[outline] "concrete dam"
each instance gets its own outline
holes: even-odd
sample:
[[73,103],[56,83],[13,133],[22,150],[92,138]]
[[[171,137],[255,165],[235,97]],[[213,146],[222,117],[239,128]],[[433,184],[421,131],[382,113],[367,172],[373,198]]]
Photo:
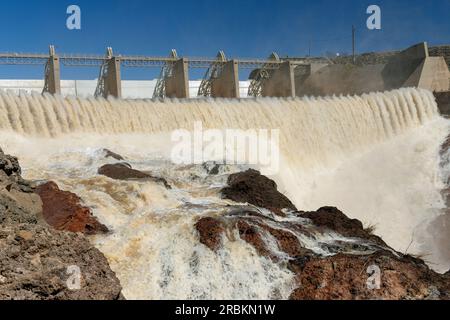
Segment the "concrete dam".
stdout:
[[[57,54],[51,45],[48,54],[32,54],[0,53],[0,65],[45,65],[44,80],[31,82],[0,81],[0,87],[18,89],[38,89],[42,86],[42,92],[54,94],[127,98],[189,98],[202,97],[225,98],[317,96],[357,94],[386,91],[406,87],[415,87],[437,92],[449,92],[450,85],[449,81],[450,75],[445,56],[430,56],[428,45],[423,42],[400,52],[393,54],[384,62],[367,65],[363,64],[337,63],[329,59],[293,58],[280,58],[275,52],[268,59],[228,59],[222,50],[215,58],[195,58],[179,57],[176,50],[172,50],[169,57],[133,56],[117,55],[109,47],[105,56],[89,55]],[[61,80],[60,71],[61,65],[68,67],[96,67],[100,70],[98,80],[71,81]],[[160,77],[153,81],[122,81],[121,68],[161,68]],[[205,69],[203,79],[196,81],[189,80],[189,72],[193,69]],[[240,79],[239,73],[242,69],[250,71],[249,80]]]
[[[23,177],[37,183],[52,182],[62,190],[73,192],[109,232],[91,235],[89,242],[103,254],[122,285],[124,298],[132,299],[288,299],[297,285],[296,275],[289,266],[299,251],[284,252],[283,240],[287,237],[314,256],[328,260],[341,254],[360,256],[378,253],[372,244],[330,229],[318,228],[291,210],[283,210],[278,217],[271,208],[222,197],[230,175],[255,168],[273,181],[298,210],[312,212],[324,206],[336,206],[352,219],[358,219],[397,252],[426,256],[428,265],[438,272],[445,272],[450,268],[448,194],[450,175],[449,148],[441,149],[449,134],[450,122],[440,115],[435,96],[449,91],[449,70],[444,58],[431,56],[427,45],[423,43],[394,54],[387,61],[369,65],[307,59],[281,58],[275,53],[267,59],[228,59],[222,51],[214,58],[181,58],[174,50],[168,58],[117,55],[109,48],[105,56],[57,54],[53,48],[45,55],[0,54],[0,64],[43,65],[45,72],[44,80],[33,83],[37,94],[0,90],[0,147],[19,158]],[[200,242],[198,223],[205,219],[213,219],[233,227],[220,235],[220,247],[216,252]],[[90,66],[99,70],[98,81],[61,80],[61,66],[72,67]],[[159,68],[162,72],[156,81],[138,82],[122,81],[122,68]],[[101,168],[110,165],[145,175],[144,179],[118,178],[101,174]],[[248,232],[257,236],[262,246],[274,259],[262,255],[245,237]],[[193,82],[189,76],[193,68],[203,70],[204,78]],[[258,132],[239,145],[229,131],[247,136]],[[17,191],[6,184],[2,194],[16,196]],[[238,74],[243,70],[250,71],[249,79],[242,79]],[[176,150],[187,151],[179,163]],[[106,150],[116,153],[114,159],[105,154]],[[14,84],[19,90],[27,82]],[[249,154],[259,155],[253,163]],[[244,221],[248,227],[236,229]]]
[[[230,202],[221,198],[218,186],[222,186],[230,172],[238,172],[250,165],[267,175],[272,162],[233,164],[232,158],[227,158],[217,175],[206,174],[203,163],[220,161],[219,155],[205,152],[213,144],[222,144],[218,139],[205,146],[200,163],[176,164],[172,159],[172,153],[177,144],[173,139],[173,132],[195,132],[196,122],[201,121],[205,132],[222,132],[229,128],[245,131],[270,129],[279,130],[279,172],[270,176],[297,207],[310,211],[329,204],[342,208],[352,218],[360,219],[366,225],[376,225],[376,233],[396,250],[417,254],[428,253],[427,258],[437,270],[445,271],[449,268],[448,231],[439,229],[442,205],[441,186],[436,180],[439,176],[438,151],[448,132],[448,120],[440,117],[432,92],[423,89],[405,88],[388,92],[349,97],[231,99],[194,99],[136,100],[66,97],[55,95],[0,93],[0,146],[19,157],[25,177],[29,179],[55,181],[61,189],[76,192],[93,211],[94,215],[113,232],[93,238],[92,242],[108,258],[124,289],[124,294],[127,299],[202,298],[243,299],[289,298],[294,281],[292,273],[284,266],[255,254],[251,246],[237,236],[223,239],[224,251],[218,254],[199,244],[195,224],[200,218],[231,216]],[[172,188],[168,189],[156,181],[138,180],[116,180],[97,174],[99,167],[116,162],[103,156],[104,147],[127,157],[125,161],[134,168],[165,178]],[[292,235],[312,252],[326,256],[334,255],[332,248],[346,239],[329,232],[319,232],[306,236],[297,231]],[[270,234],[262,233],[261,238],[275,253],[279,252],[277,243]],[[302,221],[294,215],[288,215],[282,222]],[[279,259],[288,259],[280,252]]]

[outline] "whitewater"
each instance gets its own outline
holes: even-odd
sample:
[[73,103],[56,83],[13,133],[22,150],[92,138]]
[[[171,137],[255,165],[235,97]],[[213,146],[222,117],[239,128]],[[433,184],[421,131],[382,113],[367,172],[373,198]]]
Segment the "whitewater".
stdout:
[[[171,134],[174,130],[193,130],[196,122],[201,122],[205,129],[279,130],[280,167],[278,172],[269,176],[279,184],[279,190],[290,198],[300,210],[315,210],[323,206],[336,206],[350,217],[360,219],[366,227],[373,226],[376,234],[398,251],[421,256],[435,270],[443,272],[450,268],[449,226],[436,226],[435,221],[447,211],[441,194],[450,173],[450,168],[441,167],[440,148],[449,133],[449,121],[440,116],[432,93],[426,90],[406,88],[389,92],[367,94],[360,96],[286,99],[270,98],[247,99],[135,100],[66,97],[8,92],[0,92],[0,145],[5,152],[18,156],[25,178],[38,181],[53,180],[62,188],[78,194],[98,219],[112,230],[110,234],[91,237],[92,243],[104,253],[121,282],[127,299],[286,299],[293,288],[293,274],[283,266],[258,255],[252,247],[236,235],[231,235],[224,240],[224,248],[216,254],[199,243],[194,224],[200,217],[221,215],[232,202],[221,198],[218,190],[226,184],[228,174],[253,166],[265,173],[264,166],[245,164],[221,166],[218,175],[210,175],[203,164],[182,165],[171,162],[172,141]],[[97,169],[104,164],[116,162],[105,158],[104,147],[119,153],[135,168],[165,178],[173,187],[169,190],[152,181],[117,181],[97,174]],[[318,250],[316,243],[307,243],[311,250]],[[323,241],[333,241],[333,235],[327,235]]]

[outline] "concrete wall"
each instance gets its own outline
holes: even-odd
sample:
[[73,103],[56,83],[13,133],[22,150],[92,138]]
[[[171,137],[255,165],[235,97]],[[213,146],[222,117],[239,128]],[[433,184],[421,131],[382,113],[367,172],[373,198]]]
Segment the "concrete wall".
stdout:
[[[128,99],[151,99],[157,82],[157,80],[142,81],[122,80],[122,97]],[[66,96],[69,95],[84,97],[92,96],[94,94],[97,84],[97,80],[61,80],[61,87],[62,95]],[[6,80],[2,79],[0,82],[0,90],[11,90],[17,93],[20,91],[41,93],[44,86],[44,80]],[[201,81],[189,81],[189,93],[191,98],[196,98]],[[241,81],[239,84],[240,97],[247,97],[247,93],[249,85],[249,81]]]
[[384,91],[384,82],[381,75],[384,65],[371,65],[363,67],[352,65],[335,64],[320,68],[305,79],[303,81],[298,75],[296,78],[296,92],[298,96],[312,95],[317,96],[346,94],[360,94],[369,92]]
[[410,87],[416,87],[427,88],[433,91],[437,92],[441,92],[449,90],[450,86],[450,73],[448,70],[446,62],[444,57],[428,57],[424,59],[420,65],[412,75],[408,79],[403,86]]
[[334,64],[321,68],[305,77],[305,72],[298,72],[296,75],[296,90],[298,96],[309,95],[321,96],[326,95],[353,94],[359,94],[377,91],[384,91],[396,89],[403,87],[417,87],[439,92],[450,90],[450,73],[444,57],[430,57],[426,43],[420,43],[392,56],[386,64],[357,65],[351,64]]

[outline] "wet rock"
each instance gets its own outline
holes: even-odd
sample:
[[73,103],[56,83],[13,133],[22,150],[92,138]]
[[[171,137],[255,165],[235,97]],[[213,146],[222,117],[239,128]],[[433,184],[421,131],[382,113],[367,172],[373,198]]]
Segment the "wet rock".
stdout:
[[228,179],[228,186],[222,189],[221,192],[224,198],[243,203],[249,203],[259,207],[265,208],[272,211],[276,214],[283,216],[282,209],[296,210],[294,204],[285,196],[279,192],[278,192],[276,183],[272,180],[262,175],[258,171],[251,169],[247,171],[230,175]]
[[[254,247],[259,254],[268,258],[275,262],[279,262],[286,259],[291,260],[299,259],[306,256],[315,255],[312,251],[303,247],[294,233],[280,224],[275,224],[277,227],[270,226],[265,219],[257,220],[247,219],[249,220],[239,219],[236,224],[236,226],[242,239]],[[266,241],[262,238],[268,235],[273,238],[276,249],[269,247]]]
[[126,163],[118,163],[116,164],[108,164],[103,166],[98,169],[98,174],[103,175],[116,180],[150,180],[159,183],[163,184],[167,189],[171,189],[171,187],[167,181],[163,178],[155,177],[147,173],[133,169],[132,169],[130,165]]
[[89,235],[108,232],[108,228],[99,222],[93,215],[90,209],[81,205],[81,200],[76,194],[66,191],[60,190],[57,184],[53,182],[48,182],[37,187],[36,192],[41,198],[43,205],[43,217],[48,224],[57,230],[61,230],[73,232],[81,232]]
[[[360,221],[349,218],[335,207],[324,207],[314,212],[289,212],[285,218],[268,216],[249,206],[241,206],[241,211],[235,205],[229,212],[221,217],[223,226],[226,226],[226,234],[231,233],[236,227],[241,239],[253,246],[258,254],[286,267],[296,275],[297,288],[291,293],[291,299],[424,299],[449,299],[450,291],[450,270],[446,275],[441,275],[431,270],[423,260],[398,253],[387,246],[381,238],[372,234],[372,230],[364,228]],[[275,183],[267,178],[261,178],[259,172],[252,171],[230,176],[229,187],[222,191],[225,197],[238,202],[247,202],[270,210],[275,213],[280,212],[282,208],[289,207],[289,202],[278,196]],[[371,275],[369,267],[379,268],[381,272],[380,289],[373,289],[367,285]],[[349,240],[320,241],[321,236],[332,232],[338,234]],[[303,246],[304,240],[315,247],[314,252]],[[280,204],[279,211],[273,210],[273,206]],[[327,252],[327,256],[323,256],[321,252]],[[268,204],[265,199],[270,199]]]
[[108,164],[103,166],[98,169],[98,173],[116,180],[142,179],[147,179],[151,177],[151,176],[143,172],[136,170],[132,169],[129,164],[121,163],[115,164]]
[[[105,257],[87,241],[85,237],[80,234],[56,231],[40,225],[25,224],[2,225],[0,227],[0,300],[113,300],[121,298],[121,286],[113,271],[111,270]],[[77,270],[81,272],[78,277]]]
[[259,255],[271,258],[276,260],[276,255],[267,248],[266,244],[263,239],[261,234],[257,228],[253,225],[249,224],[246,220],[238,220],[236,226],[239,232],[240,238],[253,246]]
[[[240,238],[255,248],[259,255],[264,256],[276,262],[289,257],[293,259],[312,254],[312,252],[301,245],[295,233],[290,230],[283,225],[270,218],[244,208],[243,210],[232,209],[229,213],[219,218],[213,218],[209,217],[200,219],[195,226],[199,234],[201,243],[204,244],[212,250],[216,251],[221,248],[224,235],[233,234],[237,229]],[[271,236],[278,249],[274,251],[263,238],[265,233]],[[271,226],[276,224],[276,227]]]
[[222,222],[217,219],[210,217],[202,218],[194,225],[199,234],[200,238],[200,243],[205,245],[213,251],[217,251],[221,247],[222,243],[222,238],[225,231],[225,227],[223,226]]
[[371,234],[368,230],[364,229],[363,224],[358,220],[349,218],[337,208],[333,207],[323,207],[314,212],[302,212],[298,213],[299,216],[305,218],[312,220],[315,226],[329,229],[342,235],[348,237],[354,237],[371,240],[385,247],[386,245],[383,240],[377,236]]
[[221,165],[216,163],[217,162],[206,162],[202,165],[203,167],[209,175],[217,175],[219,174]]
[[[382,251],[368,256],[338,254],[331,257],[310,259],[305,262],[297,276],[298,287],[292,294],[290,298],[296,300],[366,300],[373,299],[398,300],[421,299],[448,299],[450,282],[440,275],[432,271],[421,262],[414,261],[408,258],[396,257],[391,253],[386,251]],[[369,268],[380,269],[380,277]],[[379,278],[379,287],[376,285]]]
[[276,239],[279,250],[286,254],[290,257],[295,258],[313,255],[312,251],[303,247],[300,243],[296,235],[288,229],[279,228],[275,228],[263,223],[259,223],[259,227],[267,231],[270,235]]
[[125,159],[120,155],[110,150],[105,148],[105,149],[101,150],[104,152],[105,156],[105,158],[112,158],[119,161],[124,161]]

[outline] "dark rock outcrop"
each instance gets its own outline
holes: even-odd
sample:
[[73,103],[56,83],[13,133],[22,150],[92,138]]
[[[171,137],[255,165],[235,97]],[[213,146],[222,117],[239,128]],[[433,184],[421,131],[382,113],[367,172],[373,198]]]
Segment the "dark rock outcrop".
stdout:
[[108,164],[103,166],[98,169],[98,174],[103,175],[115,180],[150,180],[159,183],[163,184],[167,189],[171,189],[171,187],[168,183],[164,178],[155,177],[147,173],[137,170],[133,169],[129,164],[125,163],[118,163],[116,164]]
[[[412,259],[406,256],[398,257],[387,251],[380,251],[373,254],[361,256],[340,254],[330,257],[311,259],[304,264],[297,276],[298,288],[292,293],[290,298],[296,300],[326,300],[330,299],[347,300],[364,300],[375,299],[379,300],[442,299],[450,299],[450,281],[444,277],[430,270],[422,261]],[[373,276],[372,266],[379,269],[379,288],[376,283],[378,275]]]
[[[20,175],[21,170],[16,158],[4,155],[0,148],[0,296],[0,300],[43,300],[88,299],[104,300],[121,299],[121,285],[102,253],[92,246],[83,234],[58,231],[42,222],[42,202],[39,195],[34,193],[35,188],[33,184],[23,179]],[[73,195],[70,197],[80,199]],[[61,208],[65,208],[61,202]]]
[[371,234],[371,232],[364,228],[362,223],[358,220],[349,218],[337,208],[333,207],[323,207],[314,212],[299,212],[298,214],[300,217],[309,219],[313,222],[315,226],[326,228],[347,237],[355,237],[363,239],[371,240],[383,246],[386,246],[385,242],[378,236]]
[[223,188],[221,192],[224,198],[243,203],[249,203],[262,208],[265,208],[279,215],[284,215],[282,209],[296,210],[296,209],[292,202],[285,196],[278,191],[276,183],[272,180],[262,175],[258,171],[251,169],[247,170],[247,171],[230,175],[228,179],[228,187]]
[[[255,248],[256,253],[284,266],[294,273],[297,287],[291,294],[290,299],[339,299],[343,300],[378,299],[396,300],[401,299],[450,299],[450,273],[443,275],[434,272],[420,259],[399,253],[388,247],[381,238],[372,234],[371,230],[365,229],[360,221],[349,218],[335,207],[324,207],[314,212],[290,212],[286,214],[286,219],[268,216],[251,207],[235,206],[229,213],[218,217],[200,219],[196,225],[201,242],[214,251],[222,249],[221,240],[237,230],[240,238]],[[252,170],[229,177],[229,186],[221,191],[225,196],[239,202],[247,202],[270,210],[275,213],[283,212],[280,209],[289,208],[290,201],[279,196],[274,182]],[[380,288],[374,288],[368,285],[373,273],[373,268],[380,270]],[[323,235],[340,234],[339,239],[322,241]],[[277,203],[282,206],[273,208]],[[270,199],[266,202],[268,194]]]
[[57,184],[53,182],[48,182],[37,187],[36,192],[41,198],[43,205],[43,216],[46,222],[55,229],[62,231],[79,232],[91,235],[101,233],[107,233],[108,229],[105,225],[101,224],[93,215],[89,208],[81,205],[81,200],[76,194],[66,191],[60,190]]
[[241,239],[245,241],[254,247],[256,251],[259,255],[275,259],[275,255],[271,253],[269,249],[266,246],[263,239],[261,234],[257,228],[257,227],[242,219],[236,221],[236,226],[239,231],[239,236],[240,234]]
[[225,228],[222,224],[220,220],[210,217],[206,217],[208,218],[203,218],[198,221],[195,226],[197,231],[199,232],[200,238],[200,242],[205,245],[212,250],[215,251],[220,248],[222,240],[223,233],[225,232]]

